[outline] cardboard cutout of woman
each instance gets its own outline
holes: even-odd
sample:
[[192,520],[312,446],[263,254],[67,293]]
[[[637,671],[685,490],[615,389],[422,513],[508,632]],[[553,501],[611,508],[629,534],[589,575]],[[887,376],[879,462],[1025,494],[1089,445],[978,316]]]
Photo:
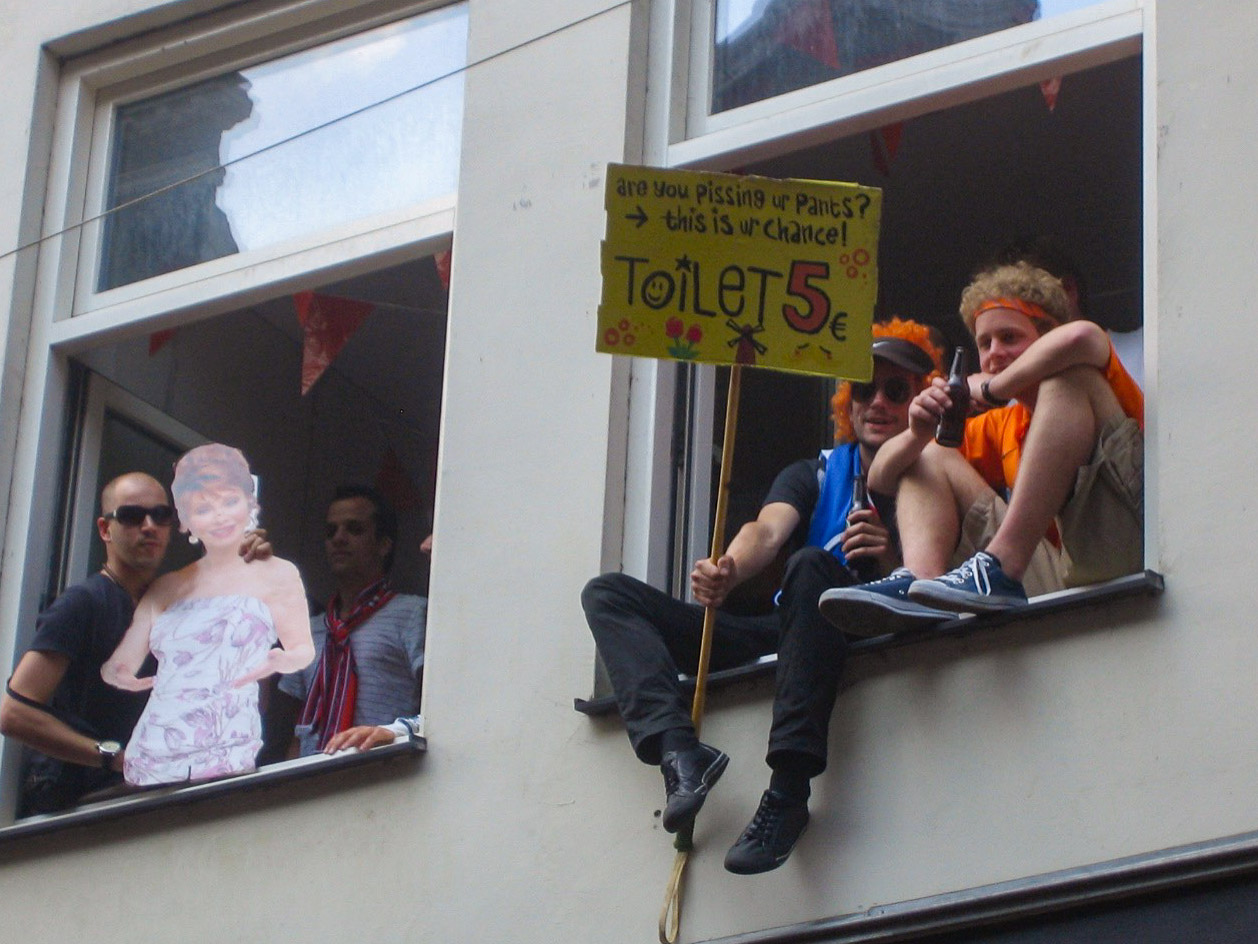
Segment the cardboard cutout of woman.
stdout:
[[[202,558],[155,581],[138,604],[131,626],[101,673],[107,683],[131,691],[151,690],[151,696],[124,752],[124,778],[130,785],[145,786],[202,780],[252,771],[262,742],[257,681],[272,674],[296,672],[309,664],[314,656],[303,583],[295,565],[277,557],[246,563],[238,553],[244,533],[256,525],[258,506],[249,466],[240,450],[214,442],[189,451],[176,464],[172,493],[183,531],[206,550]],[[136,674],[150,650],[159,661],[155,677],[138,678]]]

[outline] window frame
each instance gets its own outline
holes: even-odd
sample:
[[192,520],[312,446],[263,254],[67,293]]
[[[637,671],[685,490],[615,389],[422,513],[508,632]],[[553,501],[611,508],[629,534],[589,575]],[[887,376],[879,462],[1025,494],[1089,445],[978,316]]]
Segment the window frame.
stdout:
[[[826,137],[841,136],[938,108],[958,104],[1062,73],[1061,59],[1071,60],[1067,71],[1077,71],[1137,52],[1143,24],[1143,0],[1104,0],[1098,4],[999,31],[714,114],[707,113],[711,90],[714,10],[716,0],[691,0],[687,48],[675,51],[686,58],[685,132],[670,143],[670,167],[690,163],[704,155],[752,146],[763,148],[781,134],[797,135],[806,130]],[[965,95],[966,87],[975,83],[984,86],[978,94]],[[1002,75],[1006,81],[998,88],[989,84]],[[753,154],[743,154],[738,160],[752,159]],[[1115,45],[1123,51],[1111,55]]]
[[238,797],[240,793],[270,788],[335,772],[367,766],[374,767],[402,758],[422,756],[427,750],[426,736],[413,734],[396,736],[394,742],[361,752],[348,752],[332,756],[317,755],[280,762],[239,776],[184,785],[173,785],[150,791],[103,800],[57,813],[31,816],[7,826],[0,826],[0,848],[29,838],[81,826],[128,818],[165,809],[184,807],[223,797]]
[[[1153,6],[1144,0],[1112,0],[993,33],[712,115],[708,114],[714,0],[662,0],[651,8],[643,161],[649,166],[727,170],[827,141],[862,133],[927,113],[983,99],[1030,84],[1137,55],[1144,56],[1143,107],[1143,245],[1146,325],[1155,321],[1154,275],[1156,271],[1155,192],[1156,131],[1151,126],[1154,109]],[[715,367],[696,364],[690,399],[695,406],[686,429],[678,431],[668,406],[678,394],[676,365],[652,362],[651,367],[634,367],[630,414],[655,416],[667,429],[644,446],[645,455],[628,457],[630,472],[651,483],[626,494],[623,569],[690,598],[684,577],[691,561],[710,554],[712,477],[703,458],[712,452],[710,412],[717,401]],[[660,536],[661,522],[645,499],[669,489],[679,448],[692,460],[683,470],[690,501],[676,522],[685,532],[686,560],[672,560],[666,550],[673,536]],[[1156,373],[1151,357],[1154,331],[1146,331],[1144,372],[1146,400],[1155,401]],[[1147,407],[1146,466],[1152,466],[1157,407]],[[1146,527],[1145,566],[1156,567],[1156,543]],[[1154,507],[1156,481],[1147,473],[1146,508]],[[671,445],[680,434],[684,446]]]
[[[4,526],[5,567],[0,580],[0,644],[7,677],[23,651],[52,575],[52,550],[68,536],[51,526],[64,499],[60,477],[40,470],[61,469],[64,435],[87,433],[86,424],[73,431],[67,406],[75,389],[71,356],[90,348],[196,322],[315,284],[341,281],[451,248],[457,190],[447,196],[323,230],[310,236],[205,263],[98,294],[99,304],[76,309],[84,269],[90,286],[98,266],[80,223],[95,168],[103,167],[110,136],[100,137],[99,94],[125,85],[138,97],[186,84],[240,62],[266,60],[466,0],[305,0],[295,3],[278,1],[228,9],[113,44],[117,24],[105,24],[97,32],[99,49],[61,63],[52,83],[58,92],[45,98],[50,139],[48,168],[31,168],[27,184],[42,196],[43,220],[34,276],[16,445],[12,459],[14,499]],[[0,748],[0,840],[28,832],[11,826],[17,805],[21,744],[5,742]],[[282,762],[245,777],[175,788],[174,795],[191,801],[242,785],[292,779],[291,762]],[[362,754],[364,763],[425,749],[422,736]],[[96,500],[87,494],[67,508],[67,531],[92,522],[81,505]],[[186,801],[163,796],[127,798],[120,808],[130,811]],[[92,805],[50,817],[58,825],[95,820]],[[354,765],[333,758],[299,765],[299,775]],[[64,42],[78,50],[92,45],[92,37],[79,34]]]
[[359,258],[384,252],[392,245],[451,231],[455,193],[340,224],[253,250],[244,251],[104,291],[96,291],[104,200],[111,152],[115,106],[187,86],[228,70],[244,68],[445,7],[458,5],[458,0],[414,0],[400,6],[375,0],[355,0],[339,5],[321,1],[269,9],[225,22],[196,20],[163,34],[159,44],[146,37],[72,61],[61,76],[54,146],[55,173],[48,190],[58,187],[70,197],[60,207],[49,201],[51,226],[44,238],[63,243],[59,256],[60,305],[53,317],[58,323],[96,315],[107,326],[152,313],[204,302],[250,285],[273,284],[293,277],[313,253]]

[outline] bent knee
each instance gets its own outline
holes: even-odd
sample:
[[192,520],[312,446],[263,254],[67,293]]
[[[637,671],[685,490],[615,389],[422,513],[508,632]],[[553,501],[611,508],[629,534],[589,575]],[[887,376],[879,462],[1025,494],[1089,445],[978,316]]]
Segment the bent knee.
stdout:
[[1037,400],[1042,403],[1046,397],[1061,396],[1086,397],[1099,427],[1124,415],[1117,397],[1101,369],[1088,365],[1073,365],[1041,381],[1037,394]]
[[600,608],[613,601],[623,599],[628,595],[627,591],[629,582],[634,580],[621,572],[610,572],[595,577],[588,581],[581,593],[581,604],[586,613]]

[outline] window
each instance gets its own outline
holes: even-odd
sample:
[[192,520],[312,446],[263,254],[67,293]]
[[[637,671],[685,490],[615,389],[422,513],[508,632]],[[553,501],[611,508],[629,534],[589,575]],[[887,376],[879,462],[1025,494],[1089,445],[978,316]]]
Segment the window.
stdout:
[[1093,0],[921,0],[907,3],[884,0],[776,0],[758,4],[747,0],[716,0],[712,44],[713,77],[709,110],[716,113],[978,37],[1097,3]]
[[[1134,376],[1140,377],[1142,311],[1141,59],[1134,57],[1064,76],[1057,107],[1050,110],[1040,86],[1032,84],[968,104],[917,116],[897,128],[898,148],[891,157],[883,132],[850,136],[747,165],[745,171],[766,176],[859,181],[884,188],[877,318],[908,317],[937,327],[944,347],[972,344],[956,313],[960,294],[979,260],[1017,236],[1047,236],[1074,256],[1089,281],[1088,316],[1110,330]],[[834,386],[825,379],[751,372],[758,392],[744,392],[740,410],[727,538],[754,515],[775,474],[789,463],[829,444],[828,398]],[[715,482],[720,443],[724,388],[723,370],[712,384],[713,412],[698,414],[693,427],[693,477]],[[711,499],[701,490],[692,511],[689,554],[678,561],[674,578],[679,589],[692,561],[707,554]]]
[[[466,60],[467,4],[400,4],[355,0],[228,11],[64,64],[46,201],[46,238],[41,243],[27,381],[42,394],[24,406],[16,474],[31,499],[11,519],[30,536],[4,573],[3,592],[20,610],[15,652],[25,651],[40,604],[99,565],[101,551],[93,526],[101,485],[122,470],[143,469],[169,485],[171,460],[198,442],[219,441],[241,448],[258,478],[262,520],[279,555],[299,565],[311,601],[327,601],[333,586],[324,551],[324,515],[334,486],[348,482],[376,485],[399,508],[400,528],[392,577],[398,591],[426,595],[429,561],[419,547],[432,525],[444,361],[449,260],[462,114],[462,70]],[[296,297],[314,292],[326,306],[350,306],[362,316],[307,392],[303,390],[303,330]],[[168,566],[190,557],[185,538],[174,533]],[[16,784],[17,745],[7,743],[5,784]],[[0,806],[11,812],[17,798],[6,792]]]
[[240,252],[260,249],[318,230],[453,193],[457,182],[458,139],[466,42],[466,10],[452,6],[259,64],[233,70],[157,95],[114,103],[97,292]]
[[[811,85],[802,82],[721,112],[712,106],[718,29],[735,38],[779,7],[871,12],[875,9],[973,11],[996,4],[791,4],[677,0],[655,18],[654,41],[672,46],[672,69],[652,72],[654,96],[648,100],[646,163],[805,178],[855,181],[884,188],[878,317],[915,317],[941,327],[947,342],[969,343],[954,312],[971,270],[983,255],[1018,236],[1048,236],[1075,255],[1091,282],[1090,316],[1107,327],[1132,375],[1141,379],[1144,235],[1142,180],[1147,170],[1142,109],[1142,6],[1133,0],[1038,5],[1037,19],[925,51]],[[671,485],[677,498],[671,544],[655,537],[660,526],[647,504],[629,509],[627,519],[654,523],[626,530],[626,565],[683,593],[692,561],[708,554],[723,389],[718,370],[635,367],[635,409],[653,410],[652,397],[678,403],[670,456],[656,449],[648,465],[656,490]],[[763,381],[774,392],[743,399],[727,536],[753,513],[777,468],[826,444],[829,435],[817,413],[829,394],[826,381],[783,376]],[[779,455],[770,455],[764,442],[779,442],[780,415],[789,401],[793,433]]]
[[300,253],[335,242],[347,257],[364,256],[413,238],[416,220],[427,219],[434,234],[448,229],[457,179],[467,27],[467,4],[414,3],[406,6],[358,0],[359,19],[332,15],[332,4],[274,6],[226,27],[213,20],[171,31],[170,42],[112,49],[68,63],[62,81],[56,151],[66,163],[60,192],[49,194],[50,231],[65,233],[55,246],[62,277],[74,283],[74,294],[61,296],[58,318],[129,306],[128,315],[152,314],[240,288],[232,277],[248,270],[253,282],[292,277],[301,271]]

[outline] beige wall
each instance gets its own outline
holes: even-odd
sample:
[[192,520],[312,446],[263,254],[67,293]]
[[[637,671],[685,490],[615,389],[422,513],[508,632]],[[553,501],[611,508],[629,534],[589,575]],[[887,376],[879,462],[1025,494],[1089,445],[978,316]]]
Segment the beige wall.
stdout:
[[[478,941],[650,941],[673,851],[654,814],[663,798],[658,772],[636,763],[618,726],[573,713],[571,697],[589,693],[594,652],[576,600],[583,582],[601,566],[604,527],[617,527],[618,505],[605,506],[610,413],[622,395],[611,360],[592,352],[604,163],[629,158],[627,114],[641,87],[628,70],[632,9],[625,6],[470,70],[451,305],[425,701],[430,753],[415,766],[271,792],[0,847],[0,912],[23,941],[150,940],[166,922],[179,921],[181,940]],[[831,769],[815,783],[813,824],[787,868],[753,880],[724,873],[722,854],[751,814],[767,775],[761,759],[769,722],[767,686],[715,698],[704,735],[735,758],[701,820],[689,873],[683,940],[708,939],[1249,830],[1258,712],[1250,607],[1254,419],[1222,398],[1245,389],[1248,301],[1258,296],[1258,271],[1248,258],[1254,167],[1250,137],[1258,16],[1177,0],[1158,0],[1156,32],[1146,44],[1152,126],[1146,336],[1149,353],[1150,563],[1167,577],[1166,596],[967,640],[923,645],[862,668],[835,715]],[[142,3],[48,0],[0,34],[9,106],[0,113],[0,245],[16,242],[39,42],[142,7]],[[603,8],[593,0],[516,4],[471,0],[471,60]]]

